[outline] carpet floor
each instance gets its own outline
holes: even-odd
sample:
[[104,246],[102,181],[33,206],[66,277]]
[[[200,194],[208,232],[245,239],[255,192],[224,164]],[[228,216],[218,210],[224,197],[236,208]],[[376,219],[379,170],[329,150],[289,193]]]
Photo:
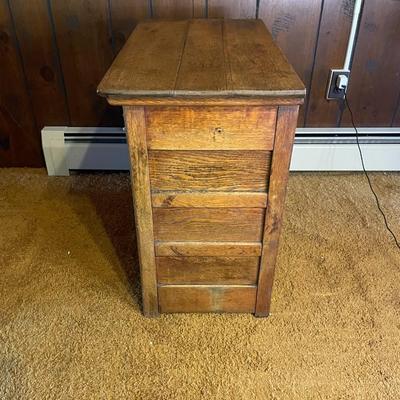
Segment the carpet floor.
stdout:
[[[257,319],[250,315],[164,315],[157,319],[148,319],[141,316],[138,267],[129,179],[127,174],[89,174],[66,177],[48,177],[44,170],[4,169],[0,173],[0,398],[5,399],[247,399],[400,399],[400,254],[384,226],[364,177],[360,174],[291,174],[274,290],[271,316],[267,319]],[[372,180],[394,231],[400,236],[400,174],[372,174]]]

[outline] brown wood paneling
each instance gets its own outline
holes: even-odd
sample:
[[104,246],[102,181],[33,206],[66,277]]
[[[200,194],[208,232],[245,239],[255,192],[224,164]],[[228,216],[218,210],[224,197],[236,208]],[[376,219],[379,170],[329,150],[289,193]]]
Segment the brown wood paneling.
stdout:
[[201,18],[206,17],[207,10],[206,9],[206,0],[192,0],[193,2],[193,18]]
[[157,278],[158,284],[217,284],[221,285],[230,284],[256,284],[258,273],[259,257],[204,257],[193,256],[189,257],[156,257],[157,273]]
[[217,191],[260,191],[264,192],[267,190],[271,152],[263,151],[162,151],[149,151],[150,177],[153,191],[196,191],[200,190]]
[[208,16],[211,18],[256,18],[256,12],[257,0],[208,0]]
[[336,126],[339,122],[341,114],[341,103],[336,101],[327,101],[325,98],[330,69],[343,67],[352,20],[353,8],[353,3],[347,0],[325,0],[323,9],[313,75],[312,79],[306,118],[306,126],[315,127],[329,127]]
[[27,87],[12,20],[7,0],[0,0],[0,114],[0,166],[31,166],[38,167],[43,165],[43,162],[40,143],[40,133],[36,126],[30,98]]
[[[394,114],[396,110],[400,87],[400,22],[400,2],[387,0],[369,0],[364,3],[363,12],[348,91],[348,99],[354,114],[356,124],[362,126],[390,126]],[[350,117],[347,110],[343,113],[342,126],[350,126]]]
[[204,209],[192,208],[153,208],[154,230],[154,236],[155,240],[164,241],[242,241],[253,242],[260,241],[262,236],[263,221],[265,210],[248,208],[249,209],[209,208]]
[[169,286],[159,286],[159,291],[160,311],[164,313],[183,312],[226,312],[249,313],[254,312],[256,293],[256,286],[208,286],[204,285],[190,286],[177,285],[175,286],[167,285]]
[[272,150],[275,132],[276,108],[256,107],[225,108],[205,107],[180,107],[172,108],[164,108],[148,109],[146,114],[147,124],[148,145],[150,149],[159,150]]
[[[44,124],[61,124],[69,120],[62,84],[64,78],[73,125],[120,124],[118,108],[111,115],[103,100],[96,95],[96,86],[113,57],[110,29],[112,27],[114,49],[118,51],[136,23],[150,15],[150,0],[90,0],[86,1],[36,0],[29,2],[18,0],[1,0],[1,39],[2,71],[0,79],[2,83],[0,110],[0,152],[2,165],[42,166],[39,130],[35,126],[35,117],[39,127]],[[400,89],[398,67],[400,54],[397,50],[399,40],[399,2],[386,0],[369,0],[365,4],[348,96],[360,125],[400,125],[400,109],[396,112]],[[352,2],[347,0],[325,0],[312,80],[307,120],[307,126],[336,126],[338,103],[325,101],[324,96],[329,69],[342,65],[351,20]],[[267,24],[273,35],[307,85],[309,86],[321,0],[260,0],[259,15]],[[184,1],[176,0],[152,0],[154,17],[187,18],[205,16],[205,0]],[[209,0],[209,17],[253,18],[257,1]],[[7,4],[11,6],[26,76],[21,66]],[[59,46],[63,78],[57,66],[56,46]],[[52,20],[48,16],[47,2],[56,27],[52,38]],[[342,124],[346,127],[349,123],[348,113],[344,112]]]
[[255,242],[187,242],[155,242],[155,248],[156,256],[184,256],[188,257],[197,256],[228,256],[235,257],[242,256],[246,257],[259,256],[261,255],[261,243]]
[[160,192],[152,194],[152,203],[153,207],[171,208],[182,207],[187,207],[202,208],[206,207],[217,208],[229,208],[233,207],[238,208],[261,208],[266,207],[267,197],[267,193],[251,192]]
[[400,127],[400,91],[399,93],[399,97],[398,102],[397,109],[393,118],[392,125],[394,127]]
[[10,2],[22,57],[32,100],[33,108],[38,128],[42,129],[45,125],[69,125],[69,115],[58,57],[47,0],[14,0]]
[[110,123],[111,114],[107,115],[107,108],[106,101],[96,94],[96,87],[113,60],[113,54],[110,33],[108,0],[68,0],[51,0],[51,5],[55,26],[55,31],[66,88],[72,126],[94,126],[105,123]]
[[205,16],[205,0],[184,1],[180,0],[152,0],[153,18],[172,18],[176,19],[195,18],[199,18]]
[[[310,86],[315,51],[320,17],[321,12],[322,0],[282,0],[278,1],[272,0],[260,0],[259,11],[259,18],[263,19],[270,31],[273,37],[305,84],[308,91]],[[299,115],[298,126],[304,126],[305,107],[302,107]]]
[[132,1],[124,0],[110,0],[110,11],[112,32],[114,43],[114,50],[116,55],[124,44],[135,27],[138,22],[139,21],[150,17],[150,0],[136,0]]

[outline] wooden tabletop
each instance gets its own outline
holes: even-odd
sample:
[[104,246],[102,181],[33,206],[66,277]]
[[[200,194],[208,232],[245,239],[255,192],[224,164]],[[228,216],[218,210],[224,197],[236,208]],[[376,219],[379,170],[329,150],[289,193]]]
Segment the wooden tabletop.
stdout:
[[233,98],[239,96],[256,98],[288,96],[301,99],[305,96],[305,87],[280,50],[275,44],[269,32],[261,20],[194,19],[183,21],[148,21],[140,23],[136,28],[104,77],[98,88],[99,94],[112,98],[147,97],[157,98],[176,97],[212,97]]

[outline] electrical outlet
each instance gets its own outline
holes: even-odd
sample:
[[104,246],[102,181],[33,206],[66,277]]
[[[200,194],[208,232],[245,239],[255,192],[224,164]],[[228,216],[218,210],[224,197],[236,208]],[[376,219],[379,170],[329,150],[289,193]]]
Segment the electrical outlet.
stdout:
[[341,82],[345,81],[349,79],[350,71],[343,69],[332,69],[330,74],[330,78],[329,78],[326,96],[327,100],[343,100],[345,96],[347,89],[347,82],[345,82],[345,86],[341,88],[339,87]]

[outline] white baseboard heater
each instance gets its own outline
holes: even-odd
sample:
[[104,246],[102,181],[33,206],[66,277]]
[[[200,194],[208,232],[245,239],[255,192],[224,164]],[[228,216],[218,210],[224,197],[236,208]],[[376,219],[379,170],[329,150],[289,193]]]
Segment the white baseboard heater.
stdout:
[[[129,160],[124,128],[58,127],[45,127],[42,131],[42,143],[48,175],[55,176],[68,176],[72,170],[91,170],[118,171],[129,170]],[[297,128],[296,136],[290,171],[360,171],[362,168],[356,142],[354,128]],[[400,127],[396,128],[359,128],[359,139],[365,161],[366,169],[370,171],[400,171]]]

